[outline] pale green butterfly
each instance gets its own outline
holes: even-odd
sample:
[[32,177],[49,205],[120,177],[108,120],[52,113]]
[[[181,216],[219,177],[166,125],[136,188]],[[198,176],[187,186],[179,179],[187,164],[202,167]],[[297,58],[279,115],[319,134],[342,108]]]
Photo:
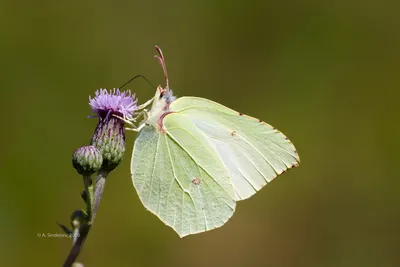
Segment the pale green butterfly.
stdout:
[[[181,237],[206,231],[222,226],[234,213],[237,201],[249,198],[278,175],[290,168],[297,166],[300,161],[296,149],[286,136],[265,122],[242,114],[210,100],[196,97],[183,97],[176,99],[169,87],[164,57],[160,48],[156,46],[159,56],[155,56],[161,62],[166,80],[166,88],[158,86],[155,97],[139,107],[144,118],[139,127],[130,130],[138,131],[131,162],[131,171],[133,183],[144,206],[177,232]],[[151,104],[150,110],[145,108]]]

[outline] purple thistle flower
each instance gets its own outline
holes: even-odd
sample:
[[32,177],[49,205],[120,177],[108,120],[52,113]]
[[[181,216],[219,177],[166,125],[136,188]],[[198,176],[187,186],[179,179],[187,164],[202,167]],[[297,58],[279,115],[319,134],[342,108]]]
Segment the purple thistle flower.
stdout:
[[129,90],[122,92],[118,89],[113,88],[115,89],[108,91],[105,89],[100,89],[95,92],[95,97],[93,98],[89,97],[89,104],[91,107],[93,112],[97,113],[100,118],[104,119],[108,119],[110,115],[114,114],[131,120],[133,114],[137,109],[137,101],[134,94],[132,95]]
[[93,99],[89,96],[89,104],[94,112],[99,116],[99,121],[93,136],[91,140],[91,144],[99,149],[103,158],[102,170],[108,172],[114,169],[122,161],[125,150],[125,142],[124,121],[111,115],[116,115],[131,120],[134,113],[137,109],[137,101],[130,91],[120,92],[119,88],[108,91],[105,89],[101,89],[95,92],[96,95]]

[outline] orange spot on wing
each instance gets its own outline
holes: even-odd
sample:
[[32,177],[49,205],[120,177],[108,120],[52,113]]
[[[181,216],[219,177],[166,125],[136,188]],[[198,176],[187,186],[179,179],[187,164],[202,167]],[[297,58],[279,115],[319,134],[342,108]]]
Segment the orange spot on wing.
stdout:
[[193,178],[192,181],[193,184],[198,185],[200,184],[200,179],[198,178]]

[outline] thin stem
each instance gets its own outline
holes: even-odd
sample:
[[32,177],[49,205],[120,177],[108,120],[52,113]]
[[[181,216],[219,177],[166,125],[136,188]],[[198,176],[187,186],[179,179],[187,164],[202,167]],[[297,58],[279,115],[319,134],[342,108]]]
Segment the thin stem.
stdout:
[[70,252],[63,266],[64,267],[71,267],[75,261],[79,254],[82,248],[88,234],[91,227],[92,226],[85,222],[79,228],[79,235]]
[[93,186],[92,181],[90,176],[84,176],[84,183],[86,194],[86,211],[89,219],[90,221],[92,216],[93,202]]
[[[93,195],[93,186],[88,186],[87,195],[87,199],[90,199],[90,203],[92,208],[91,211],[91,221],[85,222],[80,225],[79,230],[79,235],[74,243],[72,248],[63,266],[64,267],[71,267],[75,261],[83,247],[85,241],[92,225],[104,190],[105,181],[108,174],[108,172],[100,170],[97,175],[95,187]],[[85,178],[85,190],[87,184]]]
[[81,229],[78,228],[74,229],[72,234],[73,236],[73,244],[74,244],[76,243],[79,236],[79,234],[80,236],[79,231]]
[[108,176],[108,172],[103,170],[100,170],[98,173],[96,180],[96,183],[94,191],[94,201],[92,213],[91,223],[93,223],[95,217],[97,212],[98,207],[100,203],[101,199],[103,193],[106,180],[107,176]]

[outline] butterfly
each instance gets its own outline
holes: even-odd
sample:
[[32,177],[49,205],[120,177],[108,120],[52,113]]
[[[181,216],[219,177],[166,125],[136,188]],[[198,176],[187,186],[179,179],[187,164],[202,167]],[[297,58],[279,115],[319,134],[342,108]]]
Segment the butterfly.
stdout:
[[166,224],[171,227],[182,237],[214,229],[225,224],[234,213],[237,201],[249,198],[280,174],[291,168],[298,166],[300,161],[299,156],[294,146],[284,134],[265,122],[240,113],[210,100],[197,97],[175,97],[170,89],[163,53],[160,48],[156,46],[159,55],[155,56],[162,66],[166,80],[166,87],[158,86],[154,97],[139,107],[141,111],[135,120],[141,116],[145,117],[138,126],[132,129],[138,132],[135,142],[131,162],[131,170],[132,180],[143,205]]

